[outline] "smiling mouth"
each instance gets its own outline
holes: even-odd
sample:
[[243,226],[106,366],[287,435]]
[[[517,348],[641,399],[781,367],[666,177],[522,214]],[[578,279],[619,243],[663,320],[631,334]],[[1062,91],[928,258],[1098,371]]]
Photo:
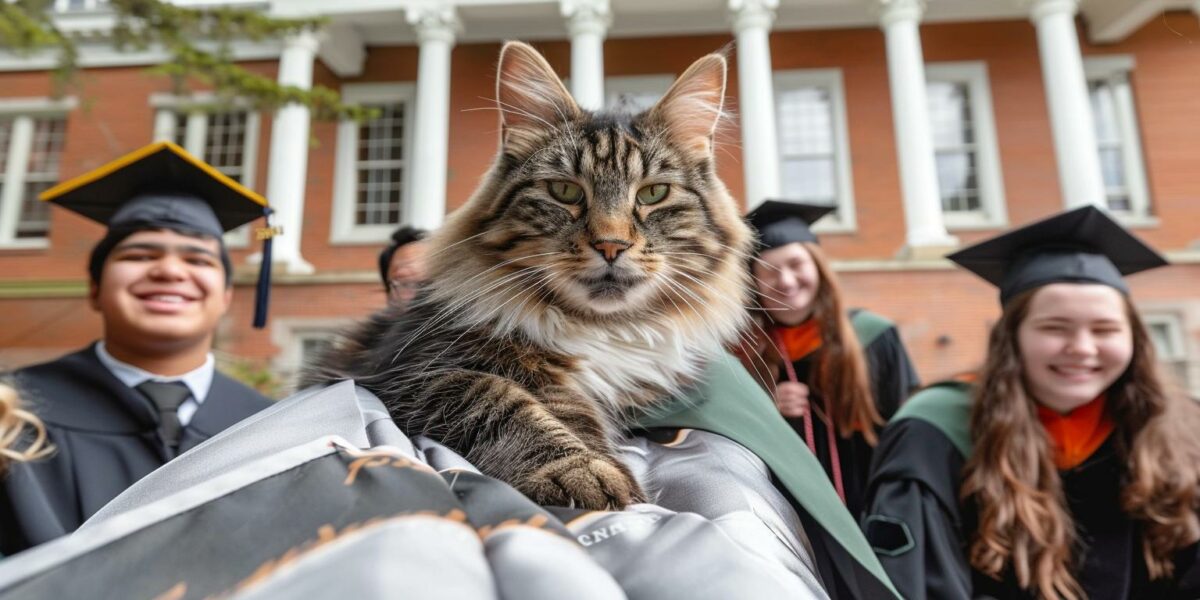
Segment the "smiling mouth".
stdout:
[[194,301],[195,299],[182,294],[170,293],[151,293],[149,294],[139,294],[135,296],[140,300],[146,302],[167,305],[183,305]]
[[1100,367],[1087,367],[1051,366],[1050,370],[1058,376],[1069,378],[1078,378],[1089,377],[1102,371]]

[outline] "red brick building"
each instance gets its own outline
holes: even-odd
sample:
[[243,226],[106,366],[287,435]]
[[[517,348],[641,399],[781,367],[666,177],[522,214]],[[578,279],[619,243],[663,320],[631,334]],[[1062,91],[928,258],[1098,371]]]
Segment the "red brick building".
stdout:
[[146,73],[155,53],[117,54],[102,41],[107,12],[98,0],[59,0],[63,28],[94,32],[84,49],[83,89],[67,99],[51,100],[50,57],[0,56],[0,366],[18,366],[78,348],[100,335],[99,319],[85,304],[85,258],[102,230],[78,217],[29,202],[38,191],[156,139],[174,139],[271,199],[284,225],[268,329],[250,329],[255,264],[244,233],[231,237],[239,272],[234,308],[217,335],[222,357],[287,376],[330,331],[383,305],[374,257],[390,230],[402,222],[431,226],[469,197],[497,146],[497,118],[490,101],[500,40],[518,38],[534,41],[586,105],[651,102],[694,58],[729,45],[734,50],[728,94],[733,112],[719,151],[720,173],[735,195],[750,204],[775,195],[838,205],[821,241],[835,260],[851,302],[896,319],[923,376],[928,380],[971,367],[981,359],[986,329],[998,313],[995,290],[939,258],[944,251],[1083,202],[1101,203],[1171,259],[1175,266],[1132,278],[1134,293],[1164,355],[1193,391],[1200,391],[1200,46],[1200,20],[1187,3],[1098,0],[1077,7],[1074,0],[877,0],[665,0],[656,3],[627,0],[445,0],[439,2],[343,0],[336,9],[305,0],[258,2],[275,14],[326,14],[328,30],[280,42],[238,44],[234,53],[247,67],[288,84],[331,86],[353,101],[384,107],[383,117],[369,124],[312,122],[299,106],[264,115],[229,105],[214,113],[193,110],[212,98],[171,96],[168,80]]

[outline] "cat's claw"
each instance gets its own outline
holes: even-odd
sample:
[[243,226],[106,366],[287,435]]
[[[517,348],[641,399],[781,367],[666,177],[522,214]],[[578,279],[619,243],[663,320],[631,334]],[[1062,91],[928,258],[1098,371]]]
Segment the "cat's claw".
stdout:
[[537,503],[544,505],[566,506],[591,510],[620,510],[629,504],[644,501],[644,495],[636,481],[626,467],[614,459],[591,452],[571,455],[557,459],[537,469],[521,488],[524,493]]

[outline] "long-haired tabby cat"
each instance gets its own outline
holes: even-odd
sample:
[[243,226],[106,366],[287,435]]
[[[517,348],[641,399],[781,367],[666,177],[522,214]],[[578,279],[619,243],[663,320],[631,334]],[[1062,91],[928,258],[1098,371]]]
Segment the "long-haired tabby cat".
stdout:
[[546,61],[530,46],[515,42],[504,45],[499,61],[497,100],[501,116],[501,148],[478,190],[429,240],[429,281],[409,311],[384,310],[353,331],[309,378],[311,384],[351,377],[380,397],[402,430],[432,437],[461,453],[485,473],[506,481],[539,503],[595,508],[620,507],[643,498],[637,483],[613,453],[610,439],[625,408],[647,406],[693,379],[745,323],[747,292],[745,261],[752,238],[714,167],[713,135],[721,115],[727,68],[724,56],[708,55],[692,65],[653,108],[637,115],[585,111],[578,107]]

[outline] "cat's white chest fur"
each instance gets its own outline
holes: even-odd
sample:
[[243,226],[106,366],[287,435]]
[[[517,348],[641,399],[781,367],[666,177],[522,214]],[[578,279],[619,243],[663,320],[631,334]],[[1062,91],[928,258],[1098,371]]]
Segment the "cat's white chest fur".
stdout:
[[556,341],[558,348],[566,354],[577,359],[577,368],[574,375],[576,383],[586,395],[605,404],[611,409],[622,409],[634,405],[648,387],[670,393],[676,390],[681,380],[693,377],[706,356],[698,351],[690,339],[673,332],[647,331],[627,331],[622,334],[589,332]]

